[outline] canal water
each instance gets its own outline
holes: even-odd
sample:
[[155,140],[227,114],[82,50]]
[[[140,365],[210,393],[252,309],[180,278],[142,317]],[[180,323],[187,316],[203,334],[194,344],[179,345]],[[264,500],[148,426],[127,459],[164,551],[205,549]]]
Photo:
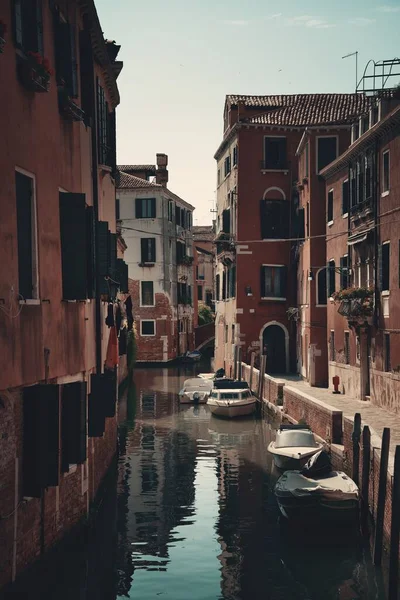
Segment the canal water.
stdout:
[[305,523],[303,530],[294,533],[282,527],[273,491],[277,476],[266,449],[274,434],[275,424],[266,419],[222,420],[211,415],[206,406],[179,405],[177,394],[184,380],[194,374],[195,367],[184,369],[137,369],[132,382],[121,397],[119,409],[119,459],[114,478],[110,478],[93,527],[85,538],[74,542],[52,559],[52,563],[41,576],[29,581],[7,598],[40,598],[44,600],[112,600],[128,598],[138,600],[361,600],[384,599],[383,587],[372,566],[369,553],[360,540],[313,528],[313,523]]

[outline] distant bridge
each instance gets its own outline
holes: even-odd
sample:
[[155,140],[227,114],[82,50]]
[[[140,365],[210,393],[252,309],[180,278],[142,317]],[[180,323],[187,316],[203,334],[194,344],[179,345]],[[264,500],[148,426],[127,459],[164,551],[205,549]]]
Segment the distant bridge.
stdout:
[[195,335],[195,349],[199,351],[205,348],[205,347],[213,345],[215,340],[215,325],[214,321],[204,325],[196,327],[194,331]]

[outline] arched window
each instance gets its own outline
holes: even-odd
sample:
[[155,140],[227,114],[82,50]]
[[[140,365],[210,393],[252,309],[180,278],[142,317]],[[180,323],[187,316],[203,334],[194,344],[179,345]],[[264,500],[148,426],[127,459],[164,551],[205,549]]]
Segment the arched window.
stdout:
[[327,305],[327,283],[326,268],[324,267],[317,272],[317,305]]

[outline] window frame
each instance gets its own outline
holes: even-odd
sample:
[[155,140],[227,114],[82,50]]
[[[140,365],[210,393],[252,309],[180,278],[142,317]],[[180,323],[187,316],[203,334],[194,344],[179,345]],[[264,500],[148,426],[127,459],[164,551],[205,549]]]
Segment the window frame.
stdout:
[[[157,217],[157,201],[156,197],[152,196],[154,197],[136,197],[135,200],[135,219],[156,219]],[[143,212],[144,205],[144,201],[146,208],[150,203],[150,209],[153,205],[152,201],[154,200],[154,212],[154,216],[143,216],[144,210]],[[141,203],[141,216],[137,216],[137,209],[138,201],[142,202]],[[150,210],[150,212],[153,212],[153,211]]]
[[[261,294],[262,290],[260,288],[260,296],[261,300],[280,301],[286,301],[287,299],[287,280],[286,283],[286,295],[284,296],[262,296]],[[266,264],[262,263],[261,268],[263,271],[263,277],[265,277],[264,273],[264,269],[267,267],[273,269],[278,269],[276,268],[285,269],[286,271],[286,278],[287,276],[287,265],[281,264]]]
[[[16,179],[15,174],[18,173],[32,180],[31,216],[32,248],[32,297],[20,299],[19,303],[28,304],[40,304],[40,287],[39,264],[38,228],[37,203],[37,195],[36,178],[35,174],[28,171],[22,168],[15,166],[14,170],[15,192],[15,200],[16,212],[17,210],[17,200]],[[18,222],[16,230],[17,232],[17,246],[18,244]],[[19,287],[19,267],[18,269],[18,289]],[[18,249],[17,251],[17,258],[18,256]]]
[[[390,149],[388,149],[382,152],[382,191],[381,195],[382,197],[387,196],[390,192]],[[386,188],[385,177],[385,159],[386,155],[388,157],[387,174],[387,186]]]
[[[143,337],[155,337],[156,335],[156,319],[140,319],[140,336]],[[149,323],[147,322],[152,322],[154,325],[154,333],[150,334],[146,333],[143,333],[143,324],[144,322]]]
[[[155,296],[154,281],[152,280],[140,280],[140,307],[146,308],[155,307]],[[143,284],[146,283],[151,283],[152,285],[152,304],[144,304],[143,301]]]
[[[390,267],[391,251],[391,244],[390,240],[389,240],[382,242],[382,287],[381,291],[384,295],[388,295],[388,292],[390,292],[390,281],[391,271]],[[389,248],[388,253],[387,276],[387,287],[384,286],[384,270],[385,272],[384,265],[384,247],[388,247]]]
[[[327,305],[328,294],[327,293],[327,267],[322,267],[317,271],[316,276],[316,307],[326,307]],[[321,303],[320,301],[322,298],[320,294],[319,285],[319,280],[320,276],[324,279],[325,283],[325,289],[324,287],[325,292],[324,297],[325,302]],[[323,272],[324,272],[323,275],[319,275]]]
[[[342,182],[341,188],[342,194],[342,205],[341,210],[342,218],[347,218],[349,213],[350,201],[350,186],[349,179],[348,177],[343,181]],[[347,198],[347,209],[348,210],[344,211],[344,201],[343,203],[344,196],[343,189],[345,184],[347,184],[347,191],[348,189]]]
[[[334,259],[333,258],[328,261],[327,268],[327,298],[331,298],[334,293],[335,293],[336,289],[336,263]],[[331,274],[331,269],[333,269],[333,290],[331,290],[331,277],[330,272]]]
[[350,332],[346,329],[344,332],[344,349],[345,363],[346,365],[350,365]]
[[[316,174],[319,174],[321,170],[322,170],[328,165],[326,165],[320,169],[317,167],[319,167],[318,163],[319,153],[319,140],[322,139],[331,138],[335,138],[336,140],[336,156],[334,160],[338,159],[339,151],[339,136],[337,135],[322,135],[320,136],[316,136],[316,147],[315,166],[315,170]],[[330,164],[332,163],[327,163]]]
[[[272,172],[276,171],[280,172],[284,172],[288,171],[287,145],[287,136],[281,135],[264,135],[263,138],[263,171]],[[286,151],[285,156],[284,167],[267,167],[267,163],[266,142],[267,139],[284,139],[286,143]]]
[[[332,188],[328,190],[327,197],[327,225],[330,226],[334,223],[334,189]],[[331,199],[331,204],[330,202]]]
[[[144,238],[143,236],[140,240],[140,245],[141,245],[140,249],[141,263],[144,264],[150,264],[152,265],[156,263],[156,237],[150,237]],[[144,257],[142,251],[143,250],[142,245],[144,240],[146,241],[147,251],[147,259],[143,261]],[[149,242],[151,242],[150,244],[149,246]]]

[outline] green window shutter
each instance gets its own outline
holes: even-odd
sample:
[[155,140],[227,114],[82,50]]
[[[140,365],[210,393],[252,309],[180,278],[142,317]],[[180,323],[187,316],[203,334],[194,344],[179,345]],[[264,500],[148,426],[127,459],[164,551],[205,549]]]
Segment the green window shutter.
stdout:
[[82,464],[86,459],[86,426],[87,386],[86,382],[75,382],[63,386],[62,393],[62,462],[63,470],[68,470],[68,464]]
[[109,150],[108,153],[108,160],[107,164],[113,169],[113,174],[116,170],[116,114],[115,110],[107,114],[107,145]]
[[32,236],[32,179],[18,172],[15,172],[17,216],[18,263],[19,285],[19,293],[24,298],[32,299],[33,291],[33,275]]
[[95,257],[95,227],[94,208],[91,206],[86,208],[86,246],[87,268],[87,298],[94,298],[96,286],[95,266],[96,262]]
[[151,198],[151,218],[156,218],[156,200],[155,198]]
[[36,0],[35,4],[36,14],[36,46],[35,50],[43,56],[44,54],[43,31],[43,27],[42,4],[42,0]]
[[142,199],[138,198],[136,198],[135,201],[135,217],[138,218],[142,218],[143,204]]
[[40,497],[42,489],[52,486],[57,486],[59,482],[59,385],[36,385],[24,389],[23,396],[23,416],[24,420],[23,435],[23,494],[27,496]]
[[97,238],[98,250],[97,257],[98,259],[97,266],[99,289],[99,293],[103,295],[109,295],[109,290],[108,281],[105,279],[108,277],[109,273],[110,255],[108,222],[102,221],[97,222]]
[[63,294],[63,300],[84,300],[87,296],[87,270],[86,211],[85,194],[59,193],[60,221],[61,254],[62,270]]
[[117,259],[117,280],[119,283],[120,292],[123,293],[128,293],[128,266],[124,261],[123,259]]
[[14,39],[15,45],[19,48],[23,48],[23,25],[22,8],[23,0],[13,0],[13,6],[12,4],[13,12],[12,16],[13,18],[13,27]]
[[89,437],[102,437],[105,430],[105,418],[104,399],[102,389],[103,383],[101,374],[91,374],[91,394],[89,395],[88,414],[88,433]]
[[95,83],[94,70],[93,51],[91,43],[90,33],[86,30],[82,30],[79,35],[80,67],[80,90],[81,106],[85,113],[86,118],[88,125],[93,116],[93,98],[95,98]]
[[143,263],[147,262],[147,251],[148,247],[147,242],[147,238],[141,238],[141,262]]

